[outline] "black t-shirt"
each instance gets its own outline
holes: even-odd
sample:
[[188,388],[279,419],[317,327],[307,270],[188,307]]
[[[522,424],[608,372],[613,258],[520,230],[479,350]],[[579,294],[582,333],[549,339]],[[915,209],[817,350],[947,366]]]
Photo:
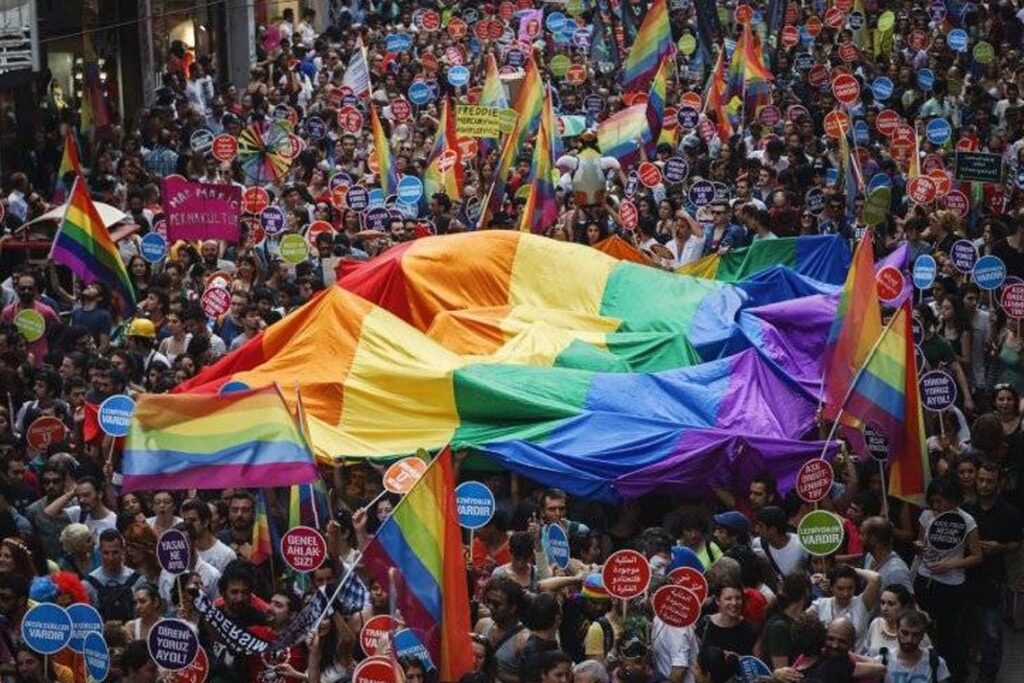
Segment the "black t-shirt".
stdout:
[[750,623],[744,620],[732,627],[719,627],[713,621],[709,616],[700,632],[702,646],[713,645],[727,651],[732,651],[741,656],[753,654],[753,647],[757,640],[758,633]]
[[[977,502],[964,505],[964,510],[974,517],[978,527],[979,537],[981,541],[995,541],[1004,543],[1021,540],[1021,518],[1016,508],[1000,496],[996,498],[991,508],[985,509]],[[999,601],[1000,585],[1005,574],[1005,554],[983,555],[982,563],[967,570],[968,585],[973,597],[990,605]]]
[[823,657],[807,668],[801,669],[804,683],[852,683],[855,664],[848,656],[840,658]]

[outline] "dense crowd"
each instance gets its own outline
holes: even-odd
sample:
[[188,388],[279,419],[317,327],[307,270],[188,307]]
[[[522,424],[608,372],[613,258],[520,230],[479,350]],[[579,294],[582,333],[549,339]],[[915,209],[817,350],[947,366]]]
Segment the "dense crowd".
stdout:
[[[588,201],[572,158],[595,146],[598,123],[627,105],[620,62],[646,3],[574,2],[556,6],[582,27],[596,25],[606,39],[577,44],[549,31],[480,41],[471,27],[482,20],[516,27],[516,7],[384,1],[342,8],[327,18],[290,10],[261,29],[248,84],[227,84],[214,57],[172,44],[151,107],[102,129],[77,132],[78,116],[54,88],[40,106],[38,134],[3,159],[3,231],[8,246],[25,235],[23,226],[57,205],[64,129],[74,128],[90,196],[125,212],[126,235],[117,243],[139,305],[124,311],[103,282],[84,285],[56,264],[9,246],[0,251],[0,620],[0,680],[84,682],[84,671],[69,652],[44,659],[21,641],[20,620],[33,604],[89,602],[99,610],[114,660],[109,682],[159,680],[145,640],[156,621],[171,614],[192,624],[210,660],[209,681],[347,681],[366,654],[360,632],[368,619],[393,612],[386,586],[369,580],[363,603],[337,606],[311,637],[278,660],[236,654],[197,612],[190,597],[203,592],[232,620],[267,640],[282,632],[315,589],[341,579],[398,500],[381,493],[381,471],[352,461],[322,468],[330,512],[321,520],[329,561],[307,578],[267,561],[252,563],[257,497],[252,490],[121,492],[116,443],[96,426],[96,407],[111,395],[170,391],[332,285],[345,266],[425,235],[517,227],[530,190],[531,148],[519,150],[501,197],[488,201],[502,149],[496,145],[467,147],[459,197],[435,192],[413,213],[394,211],[386,229],[367,228],[364,215],[336,200],[335,182],[376,184],[368,106],[342,87],[355,53],[365,45],[371,89],[399,174],[423,176],[442,117],[442,101],[475,103],[489,53],[515,78],[519,59],[530,51],[543,79],[552,85],[560,118],[583,117],[587,124],[566,138],[555,191],[560,211],[547,236],[599,248],[609,236],[624,239],[650,266],[670,269],[769,239],[832,233],[854,243],[865,235],[868,180],[891,188],[882,216],[870,225],[879,257],[909,243],[911,264],[922,253],[935,256],[940,275],[915,308],[926,366],[950,371],[959,388],[956,408],[928,415],[928,447],[933,475],[922,509],[886,495],[877,465],[843,452],[833,461],[836,483],[821,506],[842,516],[844,546],[828,556],[810,556],[792,532],[808,505],[764,475],[744,489],[670,500],[656,496],[612,506],[578,500],[499,471],[484,479],[497,498],[497,512],[466,544],[466,566],[474,623],[474,667],[463,683],[725,683],[757,677],[739,658],[757,656],[781,683],[882,679],[887,683],[999,681],[1005,629],[1024,630],[1024,424],[1024,348],[1019,326],[983,291],[956,271],[949,252],[960,238],[1003,260],[1009,276],[1024,278],[1024,169],[1020,165],[1024,134],[1024,10],[1018,0],[979,3],[835,2],[843,21],[794,46],[766,35],[772,116],[741,115],[733,134],[722,140],[721,127],[667,122],[653,159],[601,160],[601,201]],[[263,187],[286,218],[282,232],[267,236],[254,215],[244,216],[240,243],[180,241],[155,264],[142,256],[142,236],[163,229],[160,180],[174,173],[196,181]],[[653,569],[652,594],[692,555],[706,575],[708,596],[692,626],[666,625],[643,596],[626,605],[608,595],[599,569],[604,559],[623,547],[642,551]],[[254,180],[240,161],[219,161],[194,141],[197,130],[238,135],[247,126],[293,115],[302,146],[277,177]],[[690,93],[703,97],[713,63],[684,39],[698,36],[697,3],[672,1],[669,8],[673,42],[679,42],[665,100],[676,110]],[[866,123],[855,146],[862,183],[852,190],[842,183],[842,148],[824,120],[837,104],[831,88],[810,83],[820,65],[828,73],[851,72],[862,85],[850,119]],[[944,170],[960,201],[912,202],[907,194],[910,165],[877,127],[880,111],[891,110],[918,132],[920,166]],[[955,148],[1000,154],[1006,183],[958,183],[952,176]],[[191,541],[190,571],[177,581],[155,559],[157,537],[177,528]],[[963,518],[965,534],[939,551],[925,542],[935,517],[952,510]],[[682,182],[636,183],[638,164],[649,160],[662,169],[673,157],[685,160],[688,173]],[[212,320],[199,302],[211,276],[229,279],[230,310]],[[551,524],[565,528],[572,556],[566,568],[552,562],[540,530]],[[403,654],[397,661],[408,683],[433,681],[434,663]],[[885,10],[894,16],[887,43],[859,42],[853,14],[875,32]],[[53,443],[30,444],[29,428],[44,416],[58,419],[65,429]],[[290,233],[309,237],[309,259],[289,264],[278,246]],[[786,25],[805,27],[825,2],[788,2]],[[402,116],[411,85],[425,80],[437,86],[429,102]],[[724,185],[726,193],[697,207],[688,190],[702,178]],[[46,332],[31,340],[13,323],[25,309],[39,313]],[[559,55],[587,68],[584,81],[571,84],[554,65]],[[730,3],[722,4],[723,48],[741,35]],[[951,123],[950,140],[931,143],[924,130],[936,118]],[[470,68],[471,87],[456,87],[443,75],[459,63]],[[342,105],[362,110],[362,126],[353,132],[338,120]],[[270,492],[269,515],[284,524],[286,491]],[[955,27],[967,31],[968,49],[954,50],[947,37]],[[444,26],[425,29],[423,12],[436,10]],[[856,60],[841,57],[838,45],[857,40]],[[627,198],[636,206],[635,225],[619,212]],[[314,135],[305,122],[315,115],[327,129]],[[411,36],[411,45],[391,52],[397,34]],[[889,78],[891,95],[870,87]],[[308,235],[317,220],[331,229]],[[454,17],[470,30],[448,30]]]

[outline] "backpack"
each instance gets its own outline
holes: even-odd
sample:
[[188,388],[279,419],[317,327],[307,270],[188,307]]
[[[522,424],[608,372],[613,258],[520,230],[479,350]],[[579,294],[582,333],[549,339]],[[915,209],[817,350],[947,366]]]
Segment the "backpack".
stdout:
[[134,618],[133,589],[140,576],[137,572],[132,572],[124,584],[105,585],[92,575],[87,575],[83,578],[93,587],[97,596],[97,602],[95,606],[105,621],[114,620],[126,622]]
[[[934,648],[929,648],[928,653],[930,672],[930,679],[929,683],[938,683],[937,676],[939,661],[939,655]],[[881,658],[881,662],[887,669],[888,663],[888,648],[883,647],[879,649],[879,654]]]
[[603,616],[596,620],[602,629],[604,653],[606,658],[612,654],[615,640],[613,627],[606,616]]

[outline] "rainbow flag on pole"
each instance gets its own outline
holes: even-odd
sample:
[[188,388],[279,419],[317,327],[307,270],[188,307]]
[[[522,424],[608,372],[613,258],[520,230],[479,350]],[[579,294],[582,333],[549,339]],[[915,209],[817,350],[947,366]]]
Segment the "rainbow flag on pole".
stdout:
[[869,229],[858,244],[841,294],[839,303],[826,345],[825,352],[823,389],[824,417],[832,421],[836,418],[848,394],[856,372],[863,366],[882,329],[880,307],[877,295],[873,250],[873,232]]
[[619,111],[600,123],[598,129],[598,143],[603,155],[614,157],[623,165],[629,165],[639,159],[639,142],[646,145],[650,135],[650,131],[647,116],[648,104],[636,104]]
[[443,191],[452,201],[460,200],[464,174],[460,151],[455,142],[457,138],[455,113],[447,96],[442,105],[439,125],[423,177],[424,189],[422,201],[425,205],[432,195]]
[[88,193],[84,179],[80,175],[73,185],[65,213],[53,242],[49,257],[52,261],[65,265],[80,278],[83,284],[99,282],[106,284],[122,301],[125,313],[132,310],[135,304],[134,289],[118,250]]
[[725,51],[722,47],[718,53],[715,67],[708,81],[708,86],[704,101],[704,113],[714,113],[719,140],[724,144],[728,142],[733,133],[733,129],[725,108],[727,100],[726,95],[728,86],[725,73]]
[[470,643],[469,605],[462,540],[454,494],[454,481],[450,450],[446,447],[430,465],[420,479],[399,503],[363,552],[362,563],[367,572],[382,585],[389,586],[389,570],[397,567],[402,578],[397,587],[396,606],[408,627],[415,632],[438,667],[438,680],[442,683],[454,683],[471,670],[473,659]]
[[664,58],[674,53],[674,48],[666,0],[654,0],[647,12],[626,57],[624,65],[624,92],[633,92],[646,90]]
[[513,107],[519,114],[519,128],[512,133],[516,136],[516,150],[524,149],[529,138],[539,128],[544,99],[544,88],[542,80],[532,55],[527,61],[525,69],[525,75],[522,82]]
[[397,193],[398,182],[397,171],[388,139],[380,121],[375,106],[371,105],[370,109],[371,115],[371,128],[374,146],[377,156],[379,168],[378,173],[380,186],[386,197]]
[[127,439],[122,468],[125,491],[160,488],[181,489],[216,489],[240,486],[276,487],[313,482],[318,477],[313,457],[301,430],[289,411],[277,387],[272,385],[261,389],[234,393],[198,396],[143,394],[138,401]]
[[[484,56],[485,68],[485,80],[480,96],[479,105],[485,107],[507,109],[509,105],[504,86],[501,82],[496,59],[492,53],[488,53]],[[491,150],[497,146],[497,140],[493,138],[480,138],[479,145],[481,158],[486,158]]]
[[667,97],[667,83],[674,62],[668,58],[663,58],[652,84],[648,97],[646,115],[649,131],[649,138],[646,142],[648,158],[654,158],[663,128],[664,114]]
[[258,565],[264,563],[274,555],[274,546],[271,536],[270,522],[264,493],[261,489],[256,495],[254,510],[254,520],[251,544],[252,548],[250,558],[251,564]]
[[553,163],[557,136],[550,88],[546,94],[540,126],[534,144],[530,176],[532,184],[530,193],[520,218],[519,231],[544,233],[558,220],[558,207],[552,175]]
[[[75,179],[82,175],[82,171],[77,146],[73,129],[69,124],[64,126],[62,157],[56,179],[54,201],[63,202],[67,196]],[[69,182],[68,174],[73,172],[73,176]]]
[[925,445],[923,417],[918,388],[915,349],[913,341],[911,303],[908,298],[902,305],[881,336],[854,382],[843,412],[856,418],[861,424],[869,426],[888,437],[892,457],[890,471],[889,494],[915,504],[923,504],[925,492],[931,477],[929,460]]

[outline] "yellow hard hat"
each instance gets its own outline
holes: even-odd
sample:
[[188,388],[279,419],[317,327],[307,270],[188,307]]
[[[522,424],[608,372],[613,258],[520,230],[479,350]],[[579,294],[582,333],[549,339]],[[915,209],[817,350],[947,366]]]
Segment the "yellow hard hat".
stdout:
[[142,337],[152,339],[156,337],[155,326],[151,320],[144,318],[134,318],[131,323],[126,336]]

